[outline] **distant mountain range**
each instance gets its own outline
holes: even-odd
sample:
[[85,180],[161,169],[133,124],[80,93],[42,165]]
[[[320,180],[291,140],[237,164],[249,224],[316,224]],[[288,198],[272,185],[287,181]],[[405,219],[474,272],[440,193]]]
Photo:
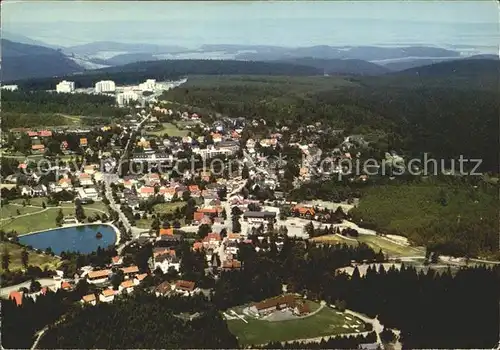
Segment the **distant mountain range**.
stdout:
[[[98,42],[62,48],[48,47],[43,43],[23,36],[7,33],[6,38],[16,38],[24,43],[2,39],[2,69],[3,81],[60,76],[64,76],[96,69],[105,69],[109,67],[109,71],[127,71],[133,63],[151,61],[146,67],[162,65],[164,60],[211,59],[216,61],[227,60],[269,62],[273,65],[261,66],[257,70],[265,72],[272,68],[280,72],[288,71],[290,65],[295,65],[305,71],[304,67],[314,68],[309,74],[376,76],[409,70],[406,74],[413,74],[412,69],[425,66],[438,66],[427,74],[436,74],[440,63],[453,61],[480,60],[499,60],[497,55],[480,55],[463,58],[458,51],[431,47],[375,47],[371,46],[349,47],[318,46],[294,48],[260,45],[204,45],[195,50],[173,45],[162,45],[107,42]],[[243,65],[229,64],[223,70],[230,66],[230,72],[237,67],[242,70]],[[281,65],[286,65],[285,69],[277,68]],[[183,70],[190,65],[182,64]],[[423,69],[422,74],[426,74],[427,70]],[[139,70],[139,65],[132,66]]]
[[2,81],[6,81],[31,78],[36,78],[65,75],[83,71],[82,67],[70,59],[61,52],[47,47],[23,44],[3,39],[1,41],[2,64],[1,69]]

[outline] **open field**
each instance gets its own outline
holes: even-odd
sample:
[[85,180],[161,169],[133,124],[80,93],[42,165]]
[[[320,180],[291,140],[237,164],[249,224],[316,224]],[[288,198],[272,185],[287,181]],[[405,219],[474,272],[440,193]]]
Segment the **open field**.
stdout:
[[343,238],[341,236],[334,234],[330,234],[332,235],[325,235],[311,238],[310,241],[318,243],[331,244],[333,245],[338,244],[345,244],[353,246],[357,245],[357,242],[355,242],[351,240]]
[[328,307],[324,308],[312,316],[299,319],[272,322],[245,317],[248,322],[247,324],[241,320],[228,320],[228,325],[230,332],[237,336],[240,345],[254,345],[266,343],[273,341],[287,341],[297,339],[301,339],[326,336],[344,333],[351,333],[357,330],[361,332],[365,330],[365,326],[363,322],[353,317],[336,311]]
[[135,226],[142,229],[150,229],[153,220],[151,219],[140,219],[135,221]]
[[22,205],[23,201],[24,202],[28,205],[42,207],[42,203],[45,203],[49,208],[48,202],[48,198],[46,197],[34,197],[32,198],[26,199],[20,198],[12,200],[11,203],[20,204]]
[[425,250],[417,247],[407,246],[397,244],[390,241],[379,236],[367,235],[360,235],[357,237],[357,241],[365,243],[377,252],[380,248],[386,254],[390,256],[408,256],[425,255]]
[[[19,235],[34,231],[56,228],[56,224],[55,220],[57,216],[59,209],[62,209],[64,215],[75,215],[74,204],[64,204],[60,207],[53,207],[47,206],[47,210],[43,211],[41,207],[37,208],[7,205],[9,212],[13,210],[15,214],[15,211],[18,207],[23,215],[22,210],[27,210],[28,208],[32,212],[42,211],[42,212],[27,216],[16,218],[9,218],[0,222],[0,229],[7,231],[16,231]],[[104,212],[108,213],[106,207],[102,202],[94,202],[96,203],[88,204],[83,206],[86,216],[94,216],[96,213],[100,215]],[[43,197],[31,199],[31,205],[37,205],[45,200]],[[7,215],[2,214],[2,218]]]
[[0,211],[1,215],[1,219],[3,220],[13,216],[21,215],[39,211],[42,209],[40,208],[27,207],[17,206],[8,204],[6,205],[2,205]]
[[186,202],[179,202],[162,203],[154,205],[153,210],[157,213],[173,213],[176,209],[177,208],[181,208],[186,205]]
[[[24,201],[27,205],[36,206],[41,208],[44,202],[47,208],[51,208],[55,207],[50,205],[49,206],[47,197],[32,197],[34,198],[24,199],[20,198],[12,200],[11,203],[20,204],[21,206]],[[108,213],[107,208],[104,203],[100,201],[95,201],[97,202],[87,204],[83,204],[84,210],[88,210],[94,212],[102,211]],[[61,203],[60,207],[67,208],[74,208],[74,203]],[[37,209],[36,207],[32,209]]]
[[182,137],[187,135],[188,131],[180,129],[175,125],[171,123],[162,123],[162,128],[157,130],[149,131],[148,130],[147,134],[158,136],[161,136],[165,134],[168,134],[169,136],[178,137]]
[[[95,201],[97,202],[87,204],[83,204],[82,206],[87,215],[89,214],[93,214],[97,213],[101,214],[101,211],[104,212],[108,213],[107,207],[104,203],[100,201]],[[73,203],[69,204],[70,203],[60,205],[64,208],[74,208],[74,204]]]
[[[377,252],[381,249],[387,255],[391,257],[412,256],[425,255],[425,250],[418,247],[400,245],[392,242],[380,236],[372,235],[359,235],[358,237],[354,238],[359,242],[365,243]],[[356,245],[357,243],[351,240],[342,237],[338,235],[325,235],[312,238],[310,240],[314,242],[329,244],[337,244],[344,243],[350,245]]]
[[[28,233],[34,231],[46,230],[47,229],[56,228],[56,219],[59,209],[60,208],[50,208],[40,213],[34,214],[29,216],[11,219],[7,220],[3,220],[0,224],[0,229],[7,231],[16,231],[19,235]],[[64,215],[74,215],[74,208],[62,208]]]
[[[48,255],[35,253],[30,251],[29,254],[28,265],[38,266],[43,270],[46,266],[50,269],[54,269],[57,268],[61,260],[59,258]],[[23,249],[22,247],[12,243],[4,242],[0,242],[0,251],[3,253],[6,248],[11,257],[11,260],[9,270],[12,271],[18,270],[23,268],[21,260],[21,253]],[[0,266],[0,272],[3,272],[3,270]]]

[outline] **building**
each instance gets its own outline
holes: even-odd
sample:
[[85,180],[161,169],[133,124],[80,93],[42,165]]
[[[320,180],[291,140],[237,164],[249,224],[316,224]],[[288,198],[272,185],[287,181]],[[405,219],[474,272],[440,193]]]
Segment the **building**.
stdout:
[[99,93],[106,92],[113,92],[117,89],[116,88],[114,81],[108,80],[103,80],[105,81],[100,81],[95,84],[95,92]]
[[99,301],[102,302],[112,302],[114,299],[116,293],[117,292],[112,289],[111,289],[107,288],[109,289],[104,289],[99,296]]
[[244,213],[243,214],[243,219],[249,223],[250,224],[259,224],[274,223],[276,217],[276,213],[275,212],[263,211],[258,212],[254,211],[248,211]]
[[91,186],[93,185],[93,181],[92,180],[91,175],[90,175],[86,173],[81,173],[78,177],[78,179],[80,183],[81,186]]
[[179,293],[185,296],[187,296],[191,295],[196,292],[195,286],[195,282],[191,281],[182,280],[178,280],[175,284],[174,286],[174,290]]
[[203,239],[202,243],[204,248],[207,249],[212,249],[214,250],[219,248],[221,241],[221,237],[219,233],[210,233]]
[[74,92],[75,88],[75,83],[70,81],[63,80],[63,81],[57,84],[56,87],[56,92],[59,93],[70,93]]
[[103,283],[107,281],[108,280],[108,276],[111,274],[111,270],[106,269],[104,270],[90,271],[87,275],[87,282],[95,284],[99,283]]
[[135,286],[134,280],[130,279],[122,282],[119,287],[119,292],[122,293],[124,292],[128,294],[132,293]]
[[155,288],[155,294],[157,297],[160,296],[165,296],[169,294],[172,289],[170,282],[166,281],[164,282],[163,282]]
[[134,266],[125,267],[121,268],[126,279],[131,277],[139,273],[139,271],[138,267],[134,265]]
[[272,298],[253,304],[248,310],[252,313],[261,316],[266,315],[277,310],[280,310],[288,308],[293,309],[296,307],[298,297],[292,294],[288,294]]
[[148,79],[143,83],[139,84],[139,89],[142,91],[154,91],[156,87],[156,80],[154,79]]
[[81,302],[85,304],[96,305],[96,298],[94,294],[89,294],[82,297]]
[[43,153],[45,150],[45,146],[42,144],[34,144],[33,146],[32,144],[31,150],[32,148],[32,152],[37,153]]
[[153,253],[154,269],[160,268],[163,273],[167,273],[170,268],[176,269],[175,270],[180,272],[180,262],[176,255],[175,250],[171,249],[162,249]]
[[9,295],[9,300],[14,300],[17,306],[22,305],[23,297],[23,293],[18,291],[11,291]]
[[222,264],[222,268],[223,270],[227,270],[240,269],[241,267],[241,262],[235,259],[230,259],[232,260],[225,260]]
[[139,99],[139,95],[133,91],[125,91],[122,93],[120,93],[116,95],[116,100],[119,106],[120,104],[121,106],[138,100]]
[[5,90],[14,91],[18,90],[18,85],[4,85],[0,87],[2,88],[1,89]]
[[80,199],[83,201],[93,200],[94,201],[99,200],[99,194],[96,190],[95,188],[78,188],[77,190],[79,199]]

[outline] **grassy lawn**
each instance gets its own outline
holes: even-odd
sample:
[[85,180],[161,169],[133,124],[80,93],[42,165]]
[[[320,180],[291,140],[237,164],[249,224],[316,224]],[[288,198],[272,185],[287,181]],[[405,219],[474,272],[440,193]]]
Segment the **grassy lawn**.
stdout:
[[[108,212],[107,208],[105,204],[101,202],[93,202],[95,203],[88,204],[84,204],[82,205],[85,212],[89,212],[87,213],[92,214],[98,213],[101,214],[101,211],[108,213]],[[60,205],[64,208],[73,208],[75,207],[73,203],[69,203],[67,204],[65,203]]]
[[142,229],[150,229],[153,220],[151,219],[140,219],[135,221],[135,226]]
[[169,136],[178,137],[182,137],[187,135],[188,131],[189,130],[184,130],[180,129],[175,125],[171,123],[162,123],[162,128],[157,130],[149,131],[148,130],[147,134],[158,136],[161,136],[165,134],[168,134]]
[[[366,243],[369,246],[377,253],[380,249],[386,254],[390,256],[400,257],[401,256],[416,256],[425,254],[425,251],[419,248],[410,246],[404,246],[393,243],[379,236],[369,235],[360,235],[356,238],[358,242]],[[344,243],[353,246],[357,244],[351,240],[345,239],[336,235],[325,235],[312,238],[309,240],[317,243],[334,244]]]
[[49,206],[48,203],[48,198],[46,197],[32,197],[34,198],[25,199],[21,198],[15,199],[10,202],[14,203],[21,204],[25,201],[27,205],[30,205],[42,207],[42,203],[45,202],[46,205]]
[[[57,268],[61,260],[58,258],[43,254],[33,253],[35,252],[29,252],[29,256],[28,265],[38,266],[43,270],[46,265],[49,269],[53,269]],[[10,243],[6,242],[0,242],[0,251],[3,252],[6,248],[11,256],[11,262],[8,270],[12,271],[19,270],[23,268],[21,260],[21,253],[23,248],[15,244]],[[3,270],[0,266],[0,272],[3,272]]]
[[157,213],[172,213],[174,212],[176,208],[181,208],[186,205],[186,202],[180,202],[162,203],[154,205],[153,210]]
[[[6,204],[8,205],[3,205],[0,210],[2,219],[6,219],[13,216],[21,215],[39,211],[43,209],[39,208],[25,207]],[[19,210],[19,215],[18,213]]]
[[386,254],[390,256],[413,256],[426,254],[424,250],[415,247],[409,246],[404,246],[393,243],[381,237],[372,235],[360,235],[356,238],[359,242],[363,242],[365,243],[377,252],[381,249]]
[[332,235],[325,235],[316,237],[309,239],[310,241],[318,243],[331,244],[333,245],[338,244],[345,244],[353,246],[358,244],[357,243],[351,240],[346,239],[334,234],[330,234]]
[[[7,231],[16,231],[19,235],[34,231],[45,230],[53,228],[56,228],[56,224],[55,220],[58,214],[59,208],[51,208],[46,211],[26,217],[22,217],[15,219],[3,220],[0,224],[0,229]],[[74,215],[74,207],[70,208],[62,208],[64,215]]]
[[[241,320],[228,320],[228,326],[230,331],[237,337],[241,346],[262,344],[274,341],[285,341],[326,336],[344,333],[352,333],[357,329],[361,332],[364,331],[364,323],[360,320],[356,319],[352,316],[342,314],[328,307],[324,307],[321,311],[309,317],[293,320],[289,320],[273,322],[246,317],[247,323],[245,323]],[[345,325],[349,326],[349,328],[342,327]],[[357,328],[351,326],[359,325]],[[348,316],[350,320],[345,317]]]

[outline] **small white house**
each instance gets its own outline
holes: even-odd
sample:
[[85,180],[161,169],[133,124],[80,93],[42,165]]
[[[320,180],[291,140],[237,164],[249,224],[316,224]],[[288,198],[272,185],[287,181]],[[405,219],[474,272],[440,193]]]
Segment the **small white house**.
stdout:
[[112,289],[111,289],[107,288],[109,289],[104,289],[99,296],[100,303],[101,302],[112,302],[114,299],[116,293],[117,292]]

